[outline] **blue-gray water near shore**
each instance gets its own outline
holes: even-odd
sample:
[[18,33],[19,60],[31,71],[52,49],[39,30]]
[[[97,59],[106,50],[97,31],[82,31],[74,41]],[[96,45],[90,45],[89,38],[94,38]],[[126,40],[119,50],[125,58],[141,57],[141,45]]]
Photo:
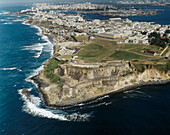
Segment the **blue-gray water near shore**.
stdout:
[[[53,43],[50,42],[47,37],[42,35],[41,30],[35,26],[30,26],[23,23],[23,16],[11,15],[1,15],[0,16],[0,135],[76,135],[113,135],[152,135],[150,134],[159,135],[170,135],[170,85],[144,87],[118,94],[106,96],[88,104],[64,110],[55,110],[46,108],[42,103],[35,85],[27,79],[30,77],[37,74],[42,70],[44,62],[52,56],[53,48]],[[160,7],[166,10],[165,11],[155,16],[143,17],[129,17],[129,19],[141,21],[149,21],[161,24],[170,24],[170,19],[168,16],[170,13],[170,7]],[[65,121],[64,116],[76,115],[77,114],[85,116],[90,116],[90,120],[85,122]],[[7,5],[0,5],[0,12],[7,11],[19,11],[28,7],[24,5],[15,5],[11,6]],[[32,102],[34,103],[29,102],[19,91],[24,88],[30,89]],[[90,19],[94,19],[93,15]]]

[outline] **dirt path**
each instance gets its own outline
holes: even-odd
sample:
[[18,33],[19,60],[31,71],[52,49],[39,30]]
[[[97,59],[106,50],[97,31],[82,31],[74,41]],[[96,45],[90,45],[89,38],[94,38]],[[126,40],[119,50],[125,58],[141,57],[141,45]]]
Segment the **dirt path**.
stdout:
[[99,62],[108,56],[112,53],[118,48],[122,45],[120,44],[119,44],[115,47],[109,52],[105,55],[101,57],[101,58],[96,61]]

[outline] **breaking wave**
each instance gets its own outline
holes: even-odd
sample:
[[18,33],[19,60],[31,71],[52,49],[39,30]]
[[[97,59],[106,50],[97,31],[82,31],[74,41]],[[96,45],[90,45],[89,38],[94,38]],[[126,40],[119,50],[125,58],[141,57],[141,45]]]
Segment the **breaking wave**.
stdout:
[[22,22],[24,20],[20,19],[15,19],[17,20],[13,20],[13,22]]
[[112,102],[101,102],[103,103],[99,103],[94,105],[89,106],[89,108],[92,108],[101,106],[105,105],[106,106],[112,104]]
[[34,28],[38,30],[38,32],[36,34],[40,36],[42,36],[42,29],[39,27],[35,25],[30,25],[31,28]]
[[[23,110],[28,113],[35,116],[43,117],[52,119],[56,119],[64,121],[79,121],[78,118],[81,118],[86,119],[92,115],[86,114],[80,114],[79,112],[71,113],[71,114],[67,112],[61,110],[57,110],[49,109],[43,106],[42,100],[38,97],[31,94],[30,97],[31,100],[30,100],[23,94],[21,89],[17,91],[21,96],[22,100],[24,101]],[[39,43],[29,46],[25,46],[21,49],[24,50],[29,50],[32,52],[36,51],[36,55],[33,57],[39,58],[42,53],[47,51],[50,52],[52,58],[53,52],[53,43],[51,42],[50,41],[48,37],[42,34],[42,32],[41,28],[37,27],[38,26],[26,24],[26,21],[22,22],[23,25],[28,25],[32,28],[36,28],[38,31],[36,34],[41,37],[39,39],[43,40],[46,43]],[[34,70],[32,72],[29,77],[24,80],[31,82],[32,83],[38,88],[37,84],[35,84],[33,80],[31,80],[32,77],[39,74],[43,69],[44,67],[44,65],[47,60],[43,62],[41,66]]]
[[17,69],[17,67],[14,67],[10,68],[0,68],[0,70],[13,70]]
[[22,24],[24,25],[28,25],[28,26],[30,25],[25,22],[27,21],[23,21]]
[[21,95],[22,100],[24,101],[23,110],[24,111],[27,113],[32,114],[30,115],[41,117],[53,119],[57,119],[63,121],[79,121],[81,120],[76,118],[83,118],[85,120],[91,116],[88,114],[83,114],[75,113],[69,114],[66,112],[59,110],[54,110],[46,109],[41,107],[42,102],[40,98],[38,97],[33,96],[35,95],[30,95],[30,100],[22,93],[22,89],[21,89],[19,91],[18,89],[18,93]]
[[23,111],[24,111],[35,116],[44,117],[54,119],[56,119],[64,121],[68,120],[63,116],[65,115],[59,114],[54,114],[50,111],[39,107],[41,102],[41,99],[38,97],[36,97],[32,95],[31,95],[30,99],[31,97],[32,102],[28,100],[26,96],[21,93],[23,92],[21,92],[22,90],[18,90],[18,91],[21,96],[21,97],[24,101]]
[[145,93],[141,91],[134,90],[130,90],[130,91],[123,92],[127,95],[123,96],[123,98],[141,98],[139,97],[144,98],[151,98],[151,96],[150,95]]
[[36,75],[37,75],[43,70],[44,66],[45,65],[41,65],[41,66],[34,70],[33,71],[29,77],[27,78],[31,78]]
[[24,49],[21,50],[27,50],[36,51],[36,55],[33,57],[38,58],[41,56],[44,46],[48,46],[46,47],[45,47],[44,51],[48,51],[49,52],[50,50],[51,54],[50,52],[51,57],[53,54],[53,43],[51,43],[48,37],[44,35],[42,35],[42,31],[40,27],[33,25],[26,24],[26,21],[25,21],[21,24],[28,25],[32,28],[34,28],[38,30],[38,32],[36,34],[41,37],[42,40],[46,42],[44,43],[39,43],[29,46],[24,46]]
[[4,19],[0,19],[0,21],[7,21]]
[[13,24],[10,22],[6,22],[8,23],[2,23],[5,24]]

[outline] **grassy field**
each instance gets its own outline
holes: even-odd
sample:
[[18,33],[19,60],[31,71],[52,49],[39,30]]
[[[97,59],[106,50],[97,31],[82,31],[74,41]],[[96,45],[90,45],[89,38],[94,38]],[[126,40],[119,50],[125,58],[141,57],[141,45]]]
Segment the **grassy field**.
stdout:
[[165,59],[158,56],[154,56],[149,54],[144,53],[144,51],[148,50],[150,51],[157,52],[155,53],[160,54],[163,49],[157,46],[150,45],[134,44],[122,44],[118,49],[109,56],[103,59],[102,61],[117,60],[136,60],[140,62],[141,62],[145,63],[144,62],[148,61],[152,63],[161,62],[168,62]]
[[64,64],[64,62],[58,62],[54,59],[56,58],[54,57],[50,59],[44,69],[44,74],[48,79],[49,77],[50,82],[52,83],[56,83],[61,87],[64,85],[59,81],[60,77],[56,74],[54,74],[54,69],[58,68],[59,63],[60,64]]
[[[80,59],[85,61],[96,62],[105,62],[107,61],[118,60],[135,61],[134,63],[138,64],[145,63],[156,64],[161,63],[165,63],[168,61],[163,58],[164,57],[159,57],[159,53],[160,54],[163,49],[157,46],[150,45],[134,44],[123,44],[119,45],[115,42],[111,40],[98,38],[96,38],[92,40],[91,41],[81,45],[82,46],[76,46],[76,48],[81,48],[75,55],[77,55],[79,60]],[[157,53],[158,55],[158,56],[154,56],[143,52],[147,50],[152,51]],[[68,56],[63,56],[60,58],[66,58],[64,59],[70,60],[71,56],[70,55]]]
[[164,49],[157,46],[151,45],[134,44],[125,44],[121,46],[120,49],[122,50],[131,51],[139,53],[142,53],[143,55],[143,51],[147,50],[156,52],[157,53],[162,53],[160,52]]
[[87,61],[96,61],[108,53],[113,49],[116,47],[116,43],[113,41],[102,39],[95,39],[93,40],[89,43],[82,47],[81,46],[81,50],[75,55],[78,55],[79,59],[81,59]]
[[119,50],[120,51],[117,51],[108,57],[115,60],[124,60],[122,59],[126,60],[139,59],[141,60],[149,58],[148,57],[141,55],[136,54],[131,52]]

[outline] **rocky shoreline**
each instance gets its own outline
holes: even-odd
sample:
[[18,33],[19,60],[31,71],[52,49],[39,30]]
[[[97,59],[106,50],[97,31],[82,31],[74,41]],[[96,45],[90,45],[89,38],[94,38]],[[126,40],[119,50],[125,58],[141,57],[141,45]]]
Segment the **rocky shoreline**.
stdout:
[[165,80],[159,80],[147,82],[143,82],[145,81],[139,83],[139,84],[130,85],[120,89],[111,91],[111,92],[104,94],[100,96],[95,97],[88,100],[80,101],[82,102],[77,102],[71,105],[64,105],[60,106],[56,105],[51,105],[49,104],[47,96],[45,95],[41,89],[43,87],[45,87],[49,85],[50,84],[45,84],[38,76],[40,75],[37,75],[31,78],[30,79],[34,81],[38,86],[38,90],[45,106],[49,107],[47,108],[58,109],[64,109],[72,107],[80,106],[80,104],[84,104],[98,99],[108,95],[118,94],[119,93],[131,90],[141,87],[146,86],[156,86],[168,84],[170,83],[170,78]]

